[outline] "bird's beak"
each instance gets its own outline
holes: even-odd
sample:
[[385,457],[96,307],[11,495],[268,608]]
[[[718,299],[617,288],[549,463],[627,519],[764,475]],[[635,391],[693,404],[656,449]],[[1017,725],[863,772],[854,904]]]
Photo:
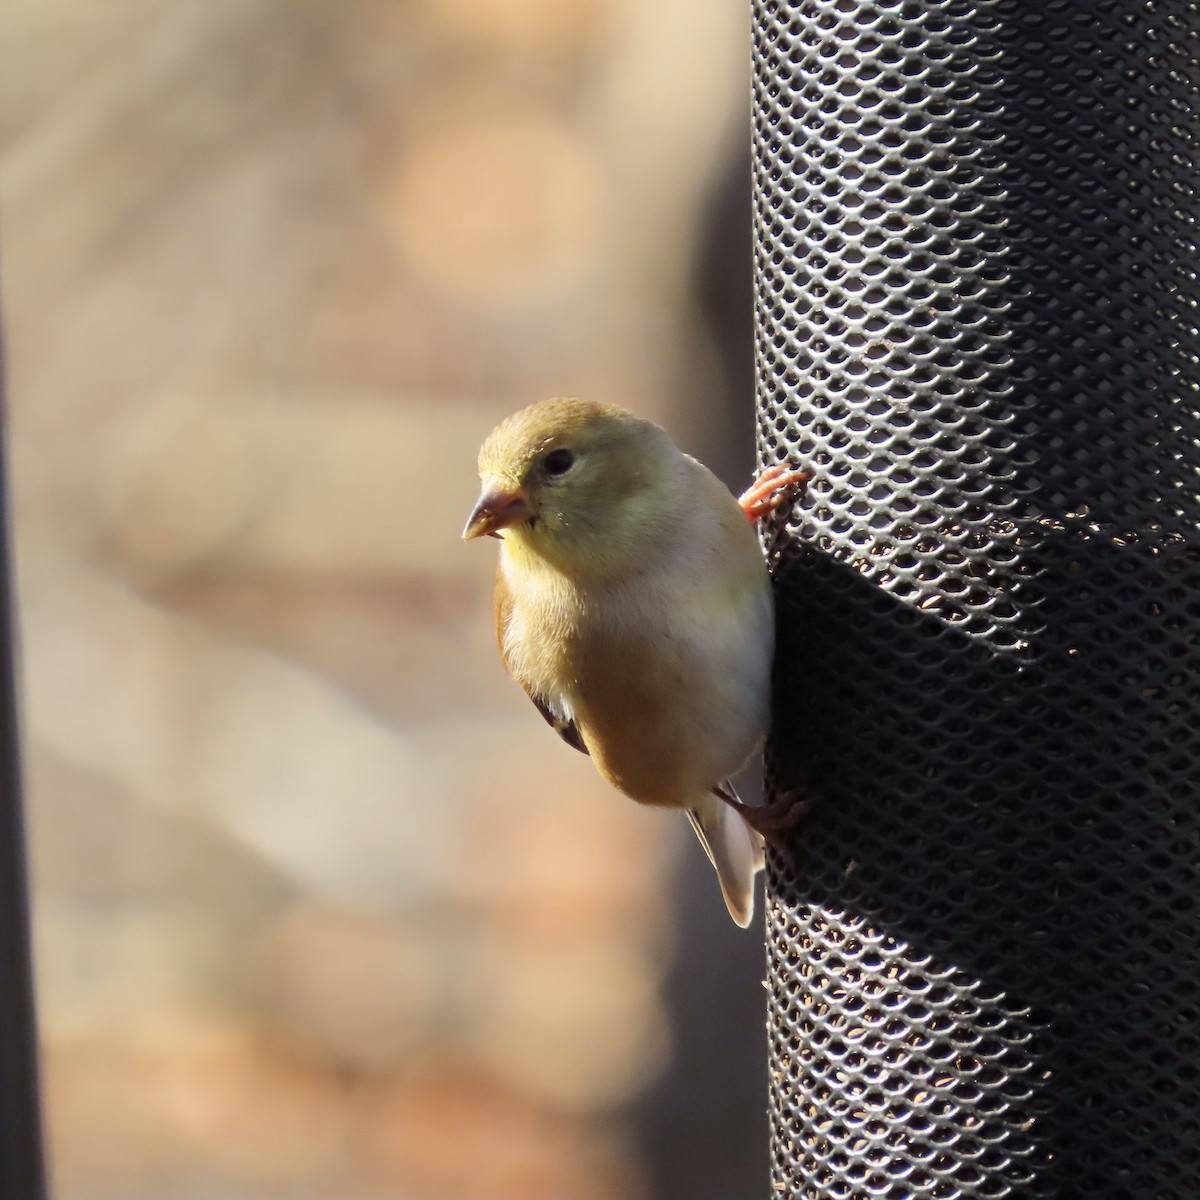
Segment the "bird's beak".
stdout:
[[462,534],[463,540],[470,540],[485,534],[498,537],[500,530],[525,520],[533,515],[533,508],[525,494],[519,489],[513,490],[500,487],[490,487],[485,489],[470,515]]

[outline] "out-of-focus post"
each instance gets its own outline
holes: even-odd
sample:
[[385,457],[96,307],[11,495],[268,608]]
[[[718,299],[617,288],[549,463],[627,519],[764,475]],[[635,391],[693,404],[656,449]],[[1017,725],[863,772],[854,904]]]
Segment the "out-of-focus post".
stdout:
[[[12,608],[13,584],[10,567],[7,465],[3,444],[4,422],[0,419],[0,981],[0,1142],[0,1197],[4,1200],[41,1200],[45,1195],[45,1174],[41,1130],[36,1027],[29,919],[29,899],[21,792],[15,675],[14,621]],[[0,418],[5,415],[3,342],[0,338]]]
[[779,594],[780,646],[768,789],[811,796],[810,816],[770,861],[768,921],[774,1189],[785,1197],[903,1200],[919,1196],[1190,1200],[1200,1193],[1200,538],[1200,286],[1197,271],[1200,6],[1180,0],[875,0],[754,0],[757,386],[761,459],[795,461],[816,472],[807,496],[771,538]]

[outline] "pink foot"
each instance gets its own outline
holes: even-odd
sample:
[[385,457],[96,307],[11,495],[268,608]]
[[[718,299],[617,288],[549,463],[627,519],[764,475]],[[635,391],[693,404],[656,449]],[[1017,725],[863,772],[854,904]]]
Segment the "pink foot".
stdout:
[[779,508],[791,491],[806,484],[812,477],[811,473],[794,469],[784,464],[777,464],[764,470],[750,487],[739,497],[739,503],[751,521],[756,521]]
[[752,806],[744,803],[723,784],[713,788],[715,794],[741,814],[748,825],[755,830],[769,843],[782,843],[792,831],[800,825],[811,810],[811,802],[796,791],[785,792],[768,805]]

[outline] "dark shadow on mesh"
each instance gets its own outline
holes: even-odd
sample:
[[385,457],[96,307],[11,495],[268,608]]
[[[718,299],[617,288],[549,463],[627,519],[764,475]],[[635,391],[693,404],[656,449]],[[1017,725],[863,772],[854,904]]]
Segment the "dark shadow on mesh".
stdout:
[[[1117,1180],[1134,1195],[1158,1195],[1164,1167],[1153,1147],[1197,1137],[1191,1090],[1161,1086],[1174,1075],[1194,1084],[1194,1063],[1182,1064],[1175,1051],[1199,1044],[1200,976],[1192,954],[1200,917],[1200,822],[1194,800],[1196,682],[1183,679],[1195,659],[1200,556],[1179,546],[1170,554],[1061,538],[1039,551],[1042,579],[1071,585],[1045,591],[1040,608],[1050,631],[1036,663],[998,654],[893,601],[859,573],[831,560],[803,554],[781,568],[781,654],[772,779],[774,790],[798,786],[815,798],[815,808],[785,856],[771,858],[772,890],[786,911],[861,914],[871,926],[911,946],[915,978],[898,982],[908,1006],[945,1014],[931,1023],[893,1004],[895,1025],[846,1042],[859,1056],[898,1059],[878,1074],[879,1102],[903,1107],[923,1090],[915,1081],[931,1070],[945,1075],[943,1120],[905,1129],[910,1155],[925,1141],[932,1152],[930,1178],[958,1179],[958,1166],[938,1159],[938,1130],[958,1129],[957,1150],[990,1157],[992,1175],[1030,1195],[1108,1195]],[[1113,579],[1140,579],[1119,613],[1098,615],[1117,636],[1161,635],[1157,654],[1111,674],[1095,638],[1097,610],[1085,601],[1089,585],[1110,594]],[[785,981],[773,999],[775,1023],[792,1030],[803,1015]],[[777,948],[805,962],[804,940],[778,915],[771,927]],[[865,951],[850,948],[829,971],[861,989]],[[967,1121],[955,1119],[955,1080],[967,1082]],[[846,1006],[845,1029],[860,1024],[872,1001]],[[1152,609],[1167,592],[1178,598],[1169,618]]]

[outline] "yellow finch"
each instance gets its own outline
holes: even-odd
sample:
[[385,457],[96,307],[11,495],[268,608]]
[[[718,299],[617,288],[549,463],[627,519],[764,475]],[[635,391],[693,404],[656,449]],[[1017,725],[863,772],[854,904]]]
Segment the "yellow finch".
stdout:
[[751,522],[780,503],[787,489],[808,477],[777,466],[738,501],[706,467],[677,448],[663,429],[620,408],[572,399],[553,399],[526,408],[501,423],[484,442],[478,459],[483,491],[462,534],[467,540],[487,533],[502,538],[495,590],[495,624],[502,660],[545,718],[570,745],[589,754],[610,784],[640,803],[684,809],[712,862],[731,916],[743,928],[752,920],[754,875],[763,866],[763,833],[779,826],[777,808],[750,808],[739,801],[728,781],[755,750],[767,729],[774,636],[772,596],[766,564]]

